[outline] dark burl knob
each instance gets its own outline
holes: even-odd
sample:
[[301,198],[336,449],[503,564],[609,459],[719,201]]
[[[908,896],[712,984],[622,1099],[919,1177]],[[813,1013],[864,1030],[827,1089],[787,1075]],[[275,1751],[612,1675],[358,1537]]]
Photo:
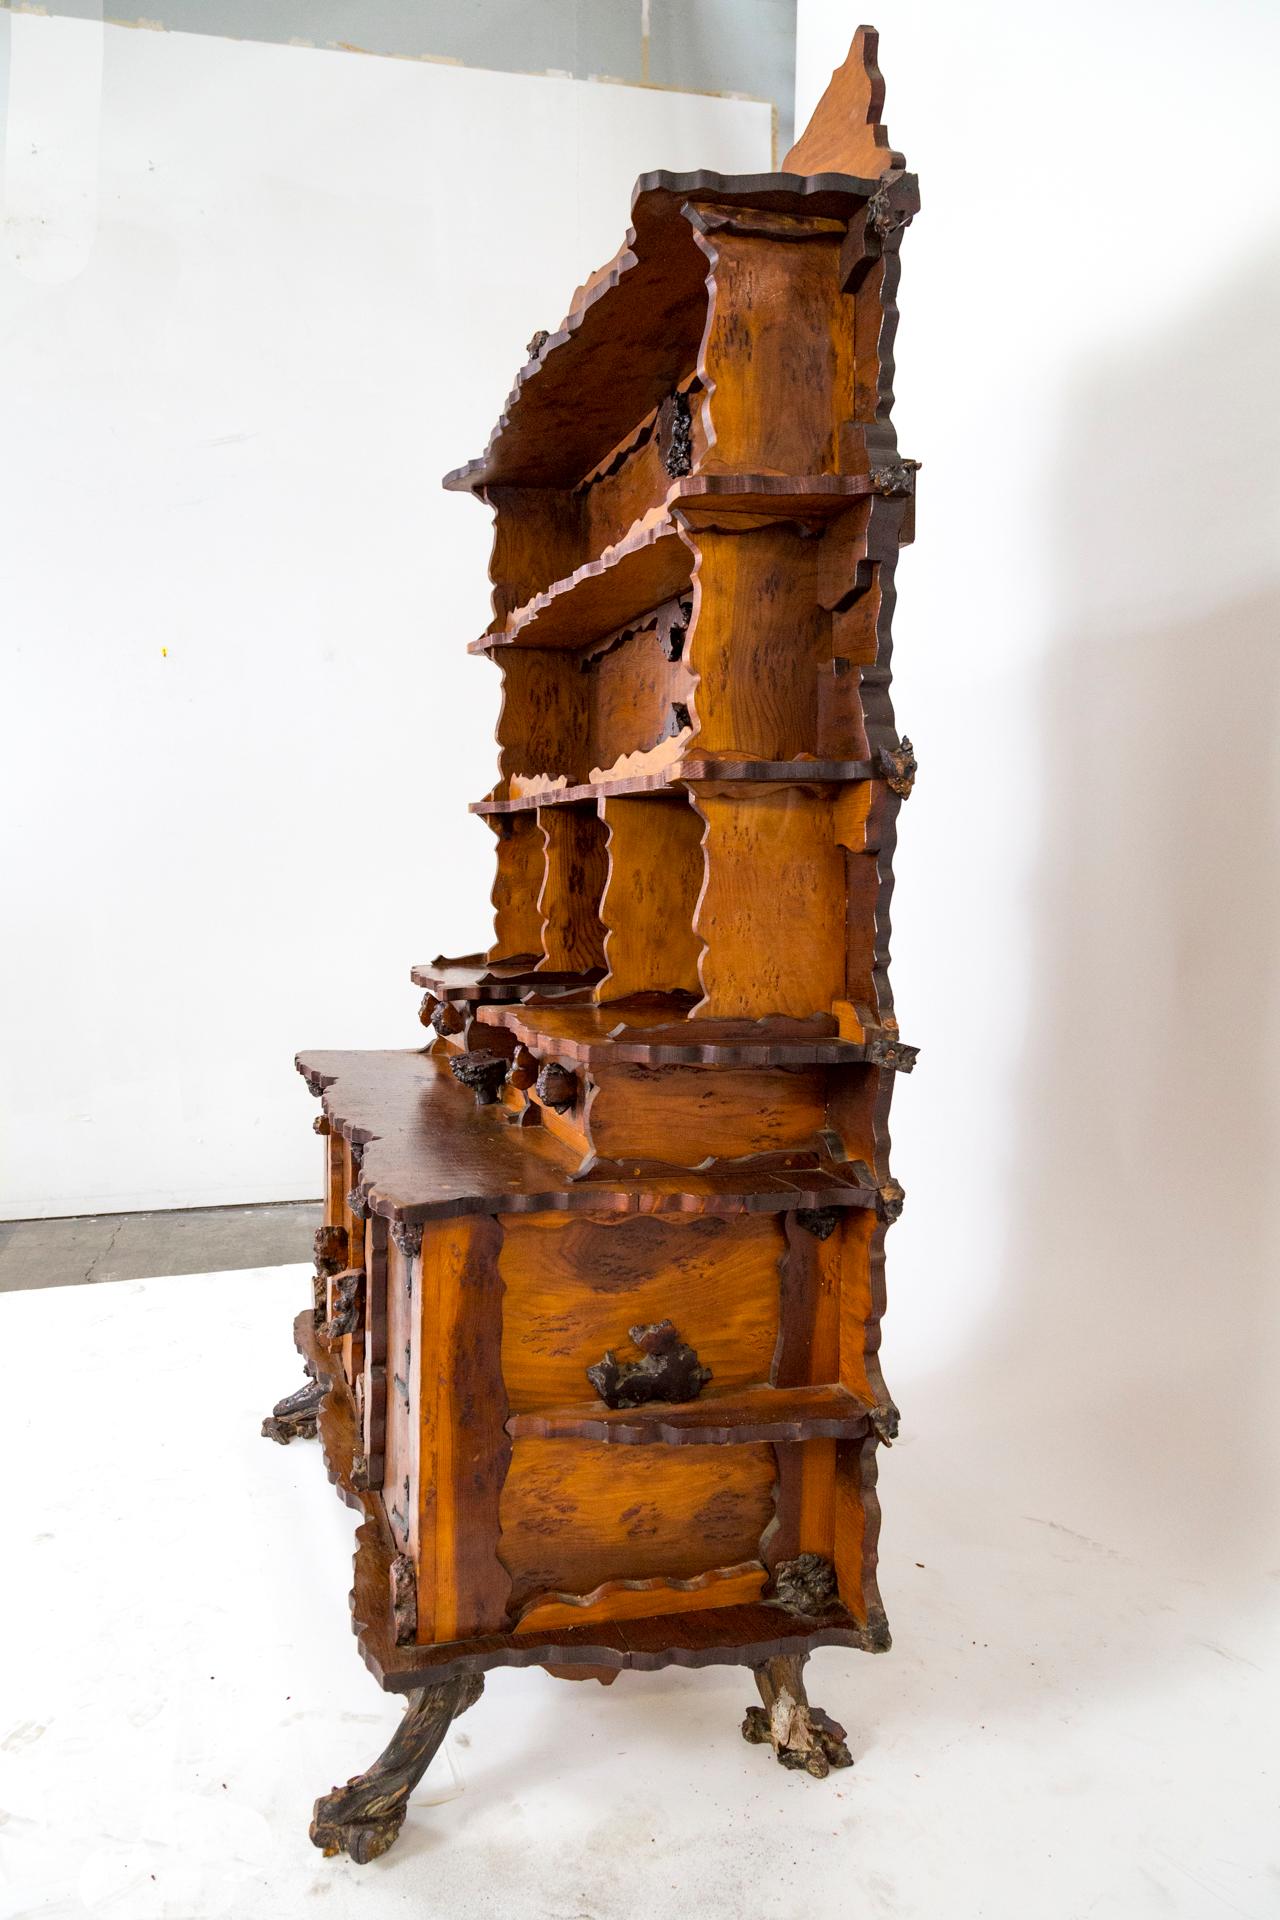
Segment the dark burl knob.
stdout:
[[809,1552],[779,1563],[774,1570],[772,1603],[794,1613],[817,1617],[831,1612],[839,1606],[837,1577],[832,1562],[815,1553]]
[[536,1092],[540,1101],[546,1106],[558,1111],[563,1111],[573,1106],[577,1098],[578,1084],[576,1075],[558,1063],[552,1062],[544,1066],[538,1074],[536,1082]]
[[439,1036],[444,1037],[461,1032],[465,1024],[465,1016],[453,1002],[439,1002],[430,1016],[430,1024]]
[[346,1267],[348,1262],[348,1234],[345,1227],[329,1225],[317,1229],[313,1241],[313,1252],[316,1272],[322,1279],[332,1276]]
[[516,1049],[508,1075],[508,1080],[512,1086],[522,1091],[526,1091],[536,1083],[539,1070],[536,1058],[526,1046],[519,1044]]
[[332,1309],[325,1331],[330,1340],[356,1333],[362,1323],[363,1309],[364,1268],[344,1269],[331,1279]]
[[876,756],[876,765],[880,776],[884,778],[891,791],[903,798],[910,797],[918,769],[918,764],[911,741],[905,734],[896,748],[880,748]]
[[507,1075],[509,1063],[506,1058],[485,1050],[477,1050],[459,1054],[450,1060],[450,1068],[455,1078],[474,1092],[477,1105],[495,1104]]
[[695,1350],[683,1341],[670,1319],[657,1323],[629,1328],[629,1337],[644,1357],[639,1362],[619,1362],[613,1350],[607,1350],[601,1361],[587,1369],[587,1379],[609,1408],[626,1409],[654,1402],[680,1403],[694,1400],[711,1378],[711,1370],[701,1364]]

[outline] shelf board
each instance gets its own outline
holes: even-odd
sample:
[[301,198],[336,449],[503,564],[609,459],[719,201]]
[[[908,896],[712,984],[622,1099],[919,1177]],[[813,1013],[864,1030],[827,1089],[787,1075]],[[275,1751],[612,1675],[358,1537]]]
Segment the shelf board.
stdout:
[[583,1065],[597,1064],[758,1066],[855,1065],[864,1061],[865,1047],[860,1043],[840,1039],[835,1017],[818,1015],[809,1020],[706,1021],[689,1018],[690,1000],[654,994],[608,1003],[534,1004],[527,1000],[492,1009],[492,1017],[536,1053],[551,1051],[557,1059]]
[[517,608],[500,628],[492,629],[470,644],[469,651],[483,655],[514,645],[573,651],[587,647],[691,587],[694,549],[681,535],[681,526],[687,523],[695,540],[698,530],[746,531],[750,526],[795,521],[817,526],[843,513],[853,501],[872,492],[871,475],[802,475],[698,473],[674,481],[663,501],[634,523],[621,539]]
[[581,1439],[616,1445],[706,1445],[799,1442],[816,1438],[855,1438],[867,1430],[870,1408],[839,1384],[785,1388],[757,1385],[704,1392],[697,1400],[679,1404],[651,1404],[632,1409],[611,1409],[599,1400],[554,1409],[513,1414],[506,1424],[511,1438]]
[[586,647],[690,587],[694,554],[662,507],[636,523],[621,540],[517,609],[502,628],[483,635],[468,648],[472,653],[486,653],[512,646],[533,646],[546,649],[575,650]]
[[707,262],[681,209],[690,201],[713,200],[766,211],[850,218],[875,191],[878,181],[839,174],[722,175],[708,171],[680,174],[657,171],[640,176],[633,195],[631,228],[620,252],[578,291],[565,318],[521,370],[483,455],[444,477],[447,490],[479,492],[490,486],[575,486],[634,426],[662,402],[696,362],[705,317]]
[[883,777],[871,761],[801,759],[778,761],[732,759],[691,751],[655,774],[598,780],[499,800],[489,799],[471,804],[469,811],[482,816],[509,814],[560,805],[580,804],[604,798],[645,795],[669,796],[700,784],[732,785],[742,789],[745,797],[753,788],[787,786],[824,786],[853,783]]
[[588,989],[603,977],[602,967],[575,972],[539,971],[536,958],[527,955],[517,961],[486,963],[481,955],[466,961],[446,961],[442,959],[410,968],[411,983],[435,994],[439,1000],[490,1003],[508,1002],[531,988],[548,995]]
[[722,526],[731,529],[745,521],[771,523],[796,520],[815,525],[830,521],[846,511],[854,500],[868,496],[874,491],[870,473],[846,474],[791,475],[697,471],[675,482],[666,497],[666,505],[694,528]]

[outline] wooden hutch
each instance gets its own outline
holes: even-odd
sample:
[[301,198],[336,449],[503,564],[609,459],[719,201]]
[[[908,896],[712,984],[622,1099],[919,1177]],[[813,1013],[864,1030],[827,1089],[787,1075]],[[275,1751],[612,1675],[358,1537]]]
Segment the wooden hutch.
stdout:
[[352,1606],[360,1650],[377,1680],[409,1700],[402,1726],[373,1768],[316,1802],[315,1844],[366,1861],[392,1845],[413,1786],[490,1668],[536,1664],[566,1678],[723,1661],[752,1667],[762,1696],[741,1731],[814,1776],[850,1763],[842,1728],[806,1699],[801,1668],[813,1647],[888,1648],[877,1583],[876,1454],[898,1425],[879,1367],[885,1234],[904,1202],[888,1163],[893,1078],[915,1059],[899,1037],[887,973],[892,849],[916,763],[890,708],[890,624],[898,548],[912,537],[915,462],[899,457],[890,416],[900,237],[918,206],[916,183],[883,130],[874,33],[865,27],[779,174],[645,174],[622,252],[579,290],[558,330],[536,336],[486,453],[445,480],[494,508],[493,621],[473,646],[503,674],[498,784],[476,807],[495,835],[494,938],[485,951],[413,968],[428,1044],[406,1052],[302,1053],[297,1066],[321,1104],[326,1196],[313,1299],[295,1327],[309,1379],[264,1425],[280,1441],[318,1428],[330,1477],[360,1514]]

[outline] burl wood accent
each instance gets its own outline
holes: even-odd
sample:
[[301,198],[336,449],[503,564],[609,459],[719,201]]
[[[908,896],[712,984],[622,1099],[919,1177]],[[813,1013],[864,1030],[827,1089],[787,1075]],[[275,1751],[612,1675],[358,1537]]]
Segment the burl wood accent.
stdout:
[[900,248],[920,195],[883,128],[874,34],[864,28],[779,175],[647,174],[638,182],[623,246],[534,337],[488,447],[446,480],[493,511],[492,620],[472,648],[499,667],[497,783],[474,807],[495,836],[494,931],[489,946],[415,967],[419,1043],[400,1052],[306,1053],[297,1064],[321,1106],[325,1204],[311,1308],[294,1325],[310,1384],[270,1416],[272,1438],[316,1429],[330,1477],[359,1515],[352,1614],[361,1652],[381,1685],[410,1696],[405,1723],[375,1767],[316,1804],[316,1843],[367,1861],[393,1843],[413,1783],[488,1669],[532,1664],[569,1678],[726,1661],[752,1667],[762,1696],[742,1730],[815,1777],[850,1763],[842,1729],[804,1697],[803,1661],[820,1644],[884,1651],[890,1638],[876,1583],[879,1455],[899,1427],[879,1362],[886,1236],[905,1199],[890,1161],[889,1102],[917,1053],[901,1035],[889,978],[893,852],[918,767],[889,695],[897,555],[913,536],[919,463],[899,450],[891,418]]
[[264,1419],[261,1430],[263,1435],[284,1446],[297,1437],[311,1438],[316,1436],[319,1405],[324,1397],[325,1387],[319,1382],[313,1379],[307,1381],[303,1386],[275,1403],[272,1414]]
[[711,1370],[700,1362],[694,1349],[682,1340],[673,1322],[667,1320],[628,1328],[629,1338],[642,1357],[639,1361],[619,1360],[612,1349],[606,1350],[601,1360],[586,1370],[586,1377],[604,1403],[613,1410],[629,1409],[655,1402],[679,1403],[694,1400],[712,1378]]
[[831,1769],[852,1766],[844,1729],[821,1709],[810,1706],[802,1679],[807,1656],[782,1655],[755,1667],[754,1674],[764,1707],[749,1707],[741,1729],[748,1743],[772,1745],[776,1760],[787,1769],[805,1771],[816,1778],[825,1778]]

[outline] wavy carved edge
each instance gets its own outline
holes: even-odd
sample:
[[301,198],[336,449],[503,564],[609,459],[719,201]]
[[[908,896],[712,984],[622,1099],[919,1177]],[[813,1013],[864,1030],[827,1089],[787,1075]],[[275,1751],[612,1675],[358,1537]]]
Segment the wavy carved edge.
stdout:
[[888,129],[880,122],[885,103],[885,83],[877,62],[879,38],[877,29],[863,24],[858,28],[845,60],[835,69],[803,132],[783,159],[783,169],[805,173],[814,165],[830,165],[833,142],[841,158],[880,160],[876,174],[905,167],[904,156],[891,148]]
[[[785,1390],[781,1390],[779,1411],[756,1420],[726,1419],[718,1425],[684,1423],[656,1412],[654,1405],[634,1410],[636,1417],[628,1420],[625,1409],[604,1413],[591,1406],[512,1414],[506,1426],[513,1439],[570,1437],[617,1445],[660,1445],[793,1444],[812,1439],[848,1439],[862,1436],[873,1422],[877,1410],[864,1404],[852,1390],[844,1389],[848,1404],[825,1413],[786,1412]],[[694,1402],[702,1412],[715,1401]],[[733,1390],[726,1390],[725,1400],[733,1399]]]
[[[517,1620],[518,1629],[537,1616],[559,1610],[587,1613],[619,1594],[633,1594],[650,1598],[695,1598],[727,1583],[745,1589],[750,1586],[752,1599],[762,1594],[769,1579],[768,1570],[759,1559],[751,1559],[730,1566],[712,1569],[686,1579],[660,1577],[606,1580],[589,1592],[580,1594],[551,1590],[532,1596],[521,1608]],[[553,1620],[541,1624],[560,1624]]]

